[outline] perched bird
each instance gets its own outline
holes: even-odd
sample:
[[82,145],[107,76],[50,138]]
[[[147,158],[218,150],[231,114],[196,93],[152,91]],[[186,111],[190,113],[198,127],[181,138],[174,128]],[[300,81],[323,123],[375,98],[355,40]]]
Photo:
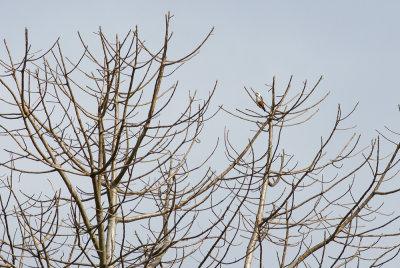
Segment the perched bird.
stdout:
[[255,95],[256,93],[256,99],[257,105],[265,111],[266,111],[266,110],[264,106],[264,102],[260,94],[256,92]]

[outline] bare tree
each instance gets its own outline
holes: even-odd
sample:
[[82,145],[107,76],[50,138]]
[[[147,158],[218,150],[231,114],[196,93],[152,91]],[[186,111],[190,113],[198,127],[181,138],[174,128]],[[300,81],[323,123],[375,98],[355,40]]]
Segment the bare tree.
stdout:
[[[199,213],[196,209],[206,200],[215,183],[209,179],[213,173],[207,170],[200,181],[188,180],[188,176],[200,166],[188,165],[187,159],[200,134],[211,96],[203,102],[196,101],[194,96],[189,96],[186,106],[175,116],[164,116],[177,88],[177,83],[167,87],[163,86],[163,80],[198,53],[199,49],[211,34],[192,52],[177,60],[167,59],[168,44],[171,37],[169,30],[170,15],[166,19],[166,29],[163,44],[159,51],[151,52],[139,38],[137,30],[129,32],[122,40],[116,39],[114,43],[107,39],[100,29],[98,36],[101,44],[100,57],[81,39],[84,52],[76,64],[62,54],[61,44],[57,41],[52,48],[41,56],[31,52],[26,31],[26,49],[22,61],[15,62],[6,43],[9,61],[1,61],[6,73],[0,81],[10,98],[1,98],[11,112],[2,113],[2,117],[21,124],[12,130],[8,125],[2,125],[3,134],[8,135],[18,146],[18,150],[13,150],[11,160],[2,164],[14,172],[58,175],[67,190],[65,194],[50,180],[55,190],[53,195],[46,198],[39,198],[35,195],[27,194],[24,203],[12,187],[14,178],[10,178],[2,184],[9,192],[8,198],[2,195],[3,223],[8,235],[2,241],[2,260],[13,267],[25,261],[35,266],[59,266],[72,265],[109,267],[122,265],[156,266],[171,247],[177,251],[164,258],[163,263],[170,264],[180,262],[190,254],[186,249],[186,243],[194,248],[205,239],[207,231],[188,232]],[[14,231],[10,229],[9,217],[16,217],[18,226]],[[17,163],[33,162],[38,169],[25,168]]]
[[[0,61],[4,73],[0,77],[2,106],[0,111],[3,146],[11,157],[0,164],[9,172],[1,181],[0,244],[0,257],[5,266],[60,267],[70,266],[109,267],[156,267],[193,265],[217,267],[232,264],[287,267],[324,265],[343,266],[355,263],[379,266],[396,258],[399,249],[397,228],[399,212],[384,202],[399,191],[400,187],[396,181],[399,143],[379,134],[395,148],[382,157],[381,138],[374,140],[368,148],[359,149],[360,137],[353,133],[339,151],[335,138],[348,115],[343,115],[340,106],[330,134],[318,141],[318,147],[309,160],[296,159],[296,153],[285,145],[285,132],[291,132],[311,119],[327,94],[316,100],[316,90],[322,78],[310,88],[307,83],[298,91],[291,89],[292,77],[283,91],[275,88],[275,77],[265,93],[259,94],[246,88],[252,109],[231,111],[221,108],[254,131],[243,148],[233,145],[226,131],[224,142],[228,162],[226,167],[210,166],[210,160],[217,155],[214,147],[201,161],[192,155],[194,148],[199,145],[204,124],[216,114],[208,112],[216,84],[205,101],[188,94],[186,105],[177,104],[175,98],[179,83],[169,81],[175,71],[197,54],[212,32],[191,52],[178,59],[169,59],[167,51],[172,34],[169,29],[171,16],[167,14],[165,22],[166,26],[163,43],[158,51],[152,51],[139,36],[137,29],[112,41],[98,30],[99,49],[94,49],[79,35],[83,50],[81,57],[75,61],[65,56],[58,39],[47,52],[32,52],[26,31],[25,51],[21,60],[16,61],[5,41],[8,58]],[[54,192],[37,193],[19,187],[17,177],[37,179],[45,175]]]
[[[354,110],[344,116],[339,105],[336,119],[329,134],[320,140],[319,147],[315,149],[309,161],[297,161],[295,153],[291,153],[282,141],[285,131],[304,123],[313,117],[317,111],[316,107],[326,98],[328,94],[311,104],[310,99],[322,78],[308,91],[306,81],[302,90],[291,98],[291,79],[283,92],[278,97],[275,87],[275,77],[270,88],[269,104],[265,113],[255,114],[239,110],[235,116],[247,121],[252,121],[258,125],[266,126],[266,138],[263,146],[256,146],[265,150],[261,151],[252,150],[248,161],[241,161],[236,167],[240,173],[257,192],[251,202],[247,190],[237,198],[249,198],[245,211],[242,214],[243,226],[250,234],[245,259],[245,267],[251,267],[256,249],[259,255],[259,267],[264,263],[272,263],[271,259],[263,260],[263,247],[270,249],[274,245],[276,267],[296,267],[302,265],[306,267],[345,266],[365,265],[380,266],[396,257],[400,249],[398,241],[399,233],[397,229],[400,212],[391,206],[389,196],[400,191],[399,183],[394,180],[400,169],[398,169],[400,142],[393,141],[381,134],[393,147],[393,151],[382,153],[380,137],[372,141],[368,148],[358,149],[361,137],[352,132],[348,140],[340,149],[334,141],[339,131],[344,131],[343,122]],[[302,136],[299,141],[306,140]]]

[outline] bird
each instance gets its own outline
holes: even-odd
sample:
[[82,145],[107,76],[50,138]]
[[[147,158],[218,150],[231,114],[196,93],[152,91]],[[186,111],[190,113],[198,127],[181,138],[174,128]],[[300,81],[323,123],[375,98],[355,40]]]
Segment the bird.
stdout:
[[257,105],[265,111],[266,111],[265,107],[264,106],[264,102],[261,96],[258,92],[254,93],[256,94],[256,99]]

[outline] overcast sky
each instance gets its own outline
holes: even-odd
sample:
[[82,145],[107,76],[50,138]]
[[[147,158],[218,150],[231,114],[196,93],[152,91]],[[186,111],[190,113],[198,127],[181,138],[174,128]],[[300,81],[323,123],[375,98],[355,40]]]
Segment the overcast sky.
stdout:
[[[380,129],[385,125],[396,125],[399,121],[397,106],[399,94],[400,37],[398,33],[400,24],[400,2],[396,1],[198,1],[20,1],[3,1],[0,19],[0,39],[7,39],[15,51],[22,50],[25,26],[29,29],[32,46],[37,49],[48,47],[57,37],[61,37],[61,42],[71,55],[80,50],[76,32],[80,31],[87,39],[94,38],[93,32],[97,31],[99,26],[110,35],[123,34],[137,25],[142,36],[147,42],[155,44],[162,38],[165,14],[169,11],[175,15],[171,25],[174,32],[173,51],[177,55],[187,52],[197,44],[214,25],[215,33],[198,56],[175,77],[181,81],[181,85],[206,92],[210,90],[215,80],[219,80],[216,104],[223,103],[232,109],[243,104],[243,85],[262,90],[264,83],[269,83],[275,74],[279,83],[284,85],[292,74],[298,84],[307,79],[312,83],[321,75],[325,76],[320,89],[332,92],[325,109],[334,109],[338,103],[349,109],[359,100],[360,105],[353,119],[357,124],[359,131],[372,137],[375,129]],[[4,55],[3,46],[0,53]],[[223,95],[229,98],[222,100]]]
[[[349,112],[358,101],[359,107],[343,127],[357,126],[347,136],[351,136],[353,131],[362,135],[362,146],[370,146],[370,139],[377,137],[377,130],[383,130],[386,125],[399,132],[400,115],[397,106],[399,102],[400,52],[399,17],[400,1],[394,1],[203,1],[34,1],[3,1],[0,19],[0,39],[6,39],[14,55],[21,55],[24,50],[24,27],[28,28],[32,50],[47,49],[59,37],[65,55],[78,60],[83,50],[77,35],[78,30],[88,42],[96,40],[95,32],[101,27],[111,39],[116,33],[121,36],[138,26],[140,36],[150,47],[159,48],[164,34],[165,15],[169,10],[174,16],[170,27],[174,34],[169,50],[172,58],[181,56],[195,48],[214,26],[216,30],[197,56],[173,75],[179,82],[181,92],[198,90],[198,97],[206,97],[218,79],[218,87],[212,106],[215,111],[222,103],[227,110],[255,106],[242,88],[246,86],[257,89],[268,102],[268,88],[263,85],[272,81],[272,76],[276,76],[278,89],[283,89],[290,77],[294,74],[294,91],[300,88],[306,79],[314,84],[320,76],[324,76],[317,97],[331,91],[330,96],[322,106],[319,114],[310,122],[295,131],[287,131],[287,149],[301,157],[308,154],[311,148],[318,148],[319,137],[328,133],[336,117],[337,104],[341,105],[344,112]],[[246,143],[251,133],[236,120],[232,120],[221,112],[216,119],[208,123],[207,139],[213,145],[218,137],[223,138],[225,126],[230,130],[231,137],[236,138],[237,145]],[[3,44],[0,48],[0,57],[4,58],[5,50]],[[334,140],[343,145],[345,140]]]
[[[290,140],[299,152],[305,152],[310,144],[316,144],[313,137],[304,142],[304,138],[314,133],[317,138],[328,131],[336,116],[337,105],[341,103],[343,111],[348,112],[359,101],[358,109],[348,121],[346,127],[357,126],[354,131],[363,135],[363,145],[369,145],[369,140],[376,137],[376,131],[388,126],[400,132],[398,104],[400,93],[399,81],[400,69],[399,1],[195,1],[20,1],[3,1],[0,19],[0,39],[6,39],[13,53],[21,55],[24,45],[24,27],[28,28],[32,50],[47,49],[59,36],[65,55],[79,60],[82,50],[77,34],[78,30],[89,42],[96,39],[95,33],[101,27],[111,38],[116,34],[123,35],[137,25],[141,36],[150,47],[158,48],[163,36],[165,15],[169,10],[174,16],[171,25],[174,36],[169,50],[171,57],[182,56],[198,45],[210,30],[215,26],[215,32],[198,55],[175,74],[174,78],[180,81],[180,90],[198,90],[198,96],[205,97],[218,79],[218,87],[213,104],[215,109],[222,104],[229,110],[254,105],[243,90],[243,86],[255,88],[267,98],[267,88],[263,84],[272,82],[272,77],[276,75],[278,88],[284,88],[290,76],[294,74],[294,88],[299,88],[305,79],[314,84],[320,75],[325,76],[320,86],[321,96],[328,91],[332,92],[327,101],[322,105],[320,114],[301,132],[293,132]],[[235,121],[223,120],[225,115],[220,113],[218,120],[209,123],[213,130],[211,138],[222,137],[225,125],[235,134],[245,138],[240,141],[246,144],[249,134]],[[4,58],[5,54],[4,46],[0,46],[0,56]]]
[[[117,33],[122,35],[137,25],[141,36],[150,46],[157,47],[163,36],[165,15],[169,10],[174,16],[171,26],[174,36],[171,46],[172,56],[179,56],[191,51],[207,34],[215,26],[214,34],[202,49],[200,54],[174,75],[183,90],[198,90],[200,96],[206,96],[218,79],[218,87],[213,104],[215,109],[220,104],[232,110],[250,105],[254,105],[243,90],[243,86],[253,87],[265,95],[268,88],[263,85],[270,82],[275,74],[279,87],[284,87],[291,75],[294,75],[294,86],[300,86],[305,79],[314,84],[321,75],[325,77],[320,85],[321,97],[326,90],[331,92],[319,115],[306,131],[320,135],[319,128],[331,126],[335,118],[337,105],[341,104],[345,111],[350,111],[358,101],[359,106],[347,126],[358,125],[354,131],[363,135],[364,146],[377,135],[375,129],[382,130],[386,125],[400,132],[398,105],[400,101],[400,66],[400,1],[306,1],[230,1],[224,0],[212,1],[45,1],[20,0],[16,1],[1,1],[0,38],[6,40],[14,54],[22,54],[24,43],[24,27],[28,28],[33,49],[46,49],[59,37],[67,56],[78,58],[82,52],[77,34],[78,30],[88,41],[96,36],[92,34],[101,26],[104,32],[111,37]],[[229,125],[227,121],[220,120],[210,123],[221,128],[215,128],[215,137],[222,137],[225,124],[232,130],[240,130],[240,126]],[[303,136],[293,133],[293,141],[303,140]],[[0,45],[0,57],[5,58],[4,46]],[[306,148],[306,143],[297,142],[297,146]],[[244,142],[250,137],[246,131]]]

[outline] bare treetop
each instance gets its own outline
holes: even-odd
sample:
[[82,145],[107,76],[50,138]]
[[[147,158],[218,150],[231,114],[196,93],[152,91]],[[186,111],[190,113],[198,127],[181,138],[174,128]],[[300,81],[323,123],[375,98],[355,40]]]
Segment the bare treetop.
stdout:
[[[262,89],[245,88],[250,109],[215,108],[254,132],[245,139],[245,147],[236,146],[226,131],[223,141],[228,165],[220,167],[217,137],[207,155],[195,155],[192,149],[203,145],[200,138],[205,125],[217,113],[209,111],[217,83],[205,99],[197,100],[196,92],[187,94],[186,103],[175,102],[179,89],[175,71],[198,54],[214,29],[191,52],[176,59],[167,57],[171,37],[169,13],[165,19],[163,42],[155,52],[141,39],[136,28],[122,37],[107,38],[100,28],[96,35],[99,47],[91,48],[80,34],[82,53],[75,61],[63,54],[62,43],[58,40],[45,52],[32,52],[26,29],[25,36],[25,52],[22,59],[15,59],[11,48],[3,41],[9,58],[0,59],[1,72],[0,122],[2,147],[11,157],[0,162],[6,173],[0,184],[0,229],[4,234],[0,240],[0,260],[8,267],[30,266],[35,267],[152,267],[181,266],[216,267],[232,265],[275,267],[367,265],[380,266],[395,259],[399,250],[397,229],[400,212],[385,202],[389,196],[398,194],[399,184],[392,182],[397,179],[400,146],[397,133],[381,134],[367,146],[360,145],[360,136],[349,132],[348,141],[338,146],[335,140],[339,131],[346,131],[343,123],[354,111],[344,114],[340,106],[328,134],[315,141],[317,149],[309,148],[310,159],[301,159],[285,141],[284,133],[292,132],[305,123],[310,124],[329,92],[316,93],[323,78],[310,84],[306,81],[301,89],[293,87],[291,76],[285,88],[278,88],[274,76],[271,84]],[[26,190],[19,184],[29,178],[32,184],[47,177],[49,187],[43,185],[43,193]],[[381,146],[387,143],[391,154],[382,156]],[[299,137],[299,141],[305,141],[308,137]],[[313,131],[321,133],[316,126]]]

